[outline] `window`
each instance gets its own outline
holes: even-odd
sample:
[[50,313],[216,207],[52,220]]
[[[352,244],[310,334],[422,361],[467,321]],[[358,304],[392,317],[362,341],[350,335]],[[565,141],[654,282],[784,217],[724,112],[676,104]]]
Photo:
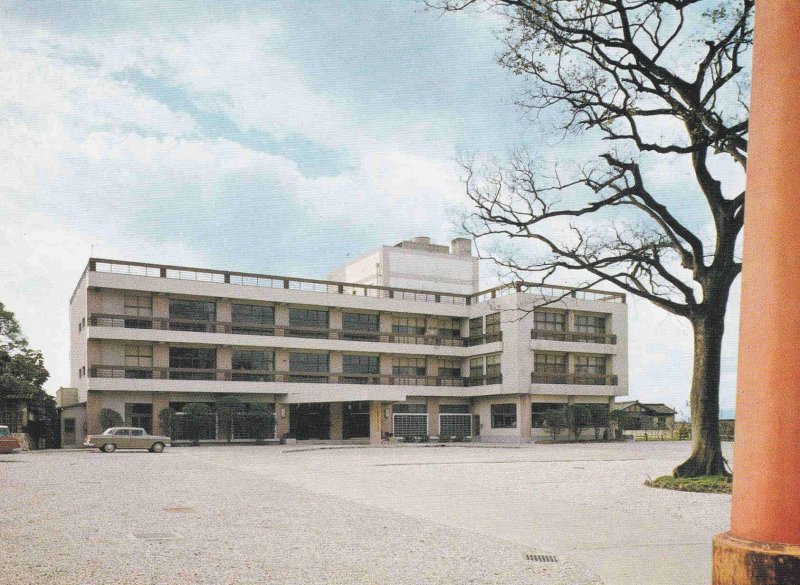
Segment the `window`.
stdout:
[[392,332],[397,335],[404,335],[421,336],[426,334],[426,323],[424,317],[396,317],[393,319]]
[[270,372],[274,371],[274,353],[271,351],[255,350],[236,350],[232,352],[232,370],[249,370],[249,372],[232,372],[231,379],[234,381],[258,381],[265,382],[274,380],[274,375],[266,372]]
[[128,328],[138,328],[147,329],[152,328],[152,320],[147,318],[152,317],[153,311],[153,307],[152,296],[146,295],[135,295],[129,294],[124,296],[124,313],[126,317],[145,317],[142,319],[134,319],[126,318],[123,325]]
[[461,364],[459,359],[445,358],[441,358],[437,374],[441,378],[461,378]]
[[139,428],[137,429],[131,429],[131,433],[130,431],[131,436],[144,436],[145,434],[144,430]]
[[477,357],[469,359],[469,369],[470,385],[482,385],[484,382],[484,357]]
[[593,315],[575,315],[575,330],[578,332],[594,334],[606,334],[606,317]]
[[535,371],[542,373],[567,373],[567,355],[565,354],[536,352],[534,357],[535,363]]
[[427,408],[426,404],[415,404],[403,403],[401,404],[394,404],[392,408],[393,412],[393,436],[422,436],[427,435]]
[[[302,372],[310,374],[327,374],[329,371],[329,358],[328,354],[313,353],[297,353],[290,353],[289,360],[289,367],[291,372]],[[329,377],[318,375],[305,375],[299,374],[289,376],[289,381],[296,382],[327,382]]]
[[235,325],[230,328],[233,333],[252,334],[274,334],[274,329],[270,326],[274,325],[275,310],[273,306],[249,304],[232,304],[232,322],[236,324],[249,324],[256,325],[256,327],[250,327],[239,325]]
[[75,418],[64,418],[64,434],[75,434]]
[[566,404],[550,403],[532,403],[532,413],[531,426],[534,428],[545,428],[545,421],[546,413],[550,411],[562,411],[566,412]]
[[606,372],[606,356],[575,356],[575,374],[587,374],[604,375]]
[[480,317],[469,319],[469,335],[470,339],[478,339],[482,337],[483,333],[483,319],[484,318]]
[[128,429],[118,429],[114,432],[114,436],[129,436],[130,434],[130,430]]
[[427,414],[427,405],[424,403],[397,403],[392,405],[393,414]]
[[343,355],[343,373],[362,374],[379,374],[379,360],[378,356],[362,355]]
[[[294,308],[290,308],[289,313],[289,323],[291,327],[296,328],[290,331],[289,336],[311,338],[328,338],[328,334],[327,330],[329,326],[328,310],[322,310]],[[324,331],[314,331],[316,330],[326,330]]]
[[152,370],[153,360],[153,346],[142,344],[131,345],[126,343],[124,351],[125,353],[125,378],[147,379],[152,378],[153,374]]
[[440,317],[433,323],[439,337],[448,338],[460,338],[460,329],[461,329],[459,320],[454,318]]
[[178,299],[170,299],[169,304],[169,313],[170,319],[179,320],[176,322],[170,322],[170,330],[208,332],[213,330],[213,326],[202,323],[193,323],[190,321],[203,322],[212,322],[216,320],[216,304],[213,302]]
[[542,311],[536,311],[534,314],[534,328],[538,331],[544,331],[561,332],[565,331],[565,323],[566,325],[565,313],[560,312]]
[[497,341],[499,341],[501,337],[501,313],[494,313],[486,316],[486,339],[487,343]]
[[[378,340],[380,336],[373,334],[379,332],[379,315],[375,314],[344,312],[342,320],[342,327],[345,332],[343,338],[347,340],[362,340],[367,341],[374,340]],[[363,332],[365,333],[349,333],[354,331]]]
[[397,359],[397,364],[393,366],[392,371],[393,375],[397,377],[406,378],[425,377],[427,371],[425,358],[401,357]]
[[467,404],[439,404],[439,410],[440,414],[470,414],[470,406]]
[[[216,349],[210,348],[169,347],[169,365],[171,369],[194,369],[199,370],[216,368]],[[208,380],[215,379],[215,373],[199,371],[195,372],[187,371],[171,371],[169,377],[173,379],[196,380]]]
[[490,408],[491,412],[491,428],[516,428],[517,424],[516,418],[517,420],[516,404],[512,403],[506,403],[502,404],[492,404]]
[[502,379],[501,368],[501,354],[493,354],[486,357],[486,384],[495,384],[500,383]]

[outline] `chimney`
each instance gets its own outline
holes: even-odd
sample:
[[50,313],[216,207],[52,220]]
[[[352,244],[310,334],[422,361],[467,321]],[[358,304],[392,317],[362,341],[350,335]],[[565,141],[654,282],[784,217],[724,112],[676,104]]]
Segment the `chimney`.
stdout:
[[451,245],[451,254],[459,256],[472,256],[472,241],[468,238],[457,238],[452,240]]

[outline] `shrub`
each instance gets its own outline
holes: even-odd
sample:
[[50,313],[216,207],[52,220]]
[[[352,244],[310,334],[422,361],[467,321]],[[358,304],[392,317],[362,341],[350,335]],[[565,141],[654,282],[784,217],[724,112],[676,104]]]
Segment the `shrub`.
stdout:
[[168,407],[161,410],[158,415],[159,423],[159,428],[162,435],[170,436],[172,435],[176,417],[176,411],[173,409]]
[[100,414],[100,423],[104,430],[113,427],[122,426],[124,423],[122,416],[116,411],[112,409],[102,408]]
[[201,419],[211,413],[211,409],[207,404],[199,403],[187,403],[183,409],[186,416],[186,420],[189,433],[192,438],[195,445],[199,444],[201,425]]
[[549,431],[554,441],[557,439],[558,434],[560,434],[563,429],[567,427],[567,419],[565,411],[552,409],[553,410],[546,410],[543,416],[545,428]]

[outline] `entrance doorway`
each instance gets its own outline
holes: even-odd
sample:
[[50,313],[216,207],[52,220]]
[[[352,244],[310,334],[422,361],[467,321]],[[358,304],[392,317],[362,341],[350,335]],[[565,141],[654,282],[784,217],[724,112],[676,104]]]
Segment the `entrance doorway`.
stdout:
[[126,423],[129,426],[144,428],[149,435],[153,432],[153,409],[152,404],[140,403],[128,403],[125,405]]
[[343,439],[370,437],[370,401],[361,401],[359,402],[347,402],[343,404],[343,425],[342,429],[343,433]]
[[330,408],[328,403],[310,403],[308,404],[290,404],[290,434],[295,438],[299,440],[316,439],[330,439]]

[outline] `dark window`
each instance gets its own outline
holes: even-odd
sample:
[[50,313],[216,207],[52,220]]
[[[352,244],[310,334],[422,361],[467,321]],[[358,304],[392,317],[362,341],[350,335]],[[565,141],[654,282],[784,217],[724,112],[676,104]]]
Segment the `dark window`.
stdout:
[[290,336],[298,337],[317,338],[327,338],[328,334],[327,330],[329,325],[328,315],[328,311],[311,309],[290,308],[289,313],[289,324],[293,328],[290,332]]
[[442,359],[437,374],[439,378],[461,378],[461,367],[460,360],[456,359]]
[[274,375],[266,372],[270,372],[274,371],[274,353],[270,351],[256,350],[235,350],[232,354],[232,370],[247,370],[250,372],[233,372],[231,379],[235,381],[270,381],[274,380]]
[[[176,319],[180,321],[176,322],[170,322],[170,329],[174,330],[189,331],[199,331],[204,332],[213,331],[212,326],[201,322],[212,322],[216,320],[216,306],[214,302],[177,299],[170,299],[169,304],[169,311],[170,319]],[[193,323],[190,321],[196,321],[201,323]]]
[[469,319],[469,337],[472,339],[480,338],[483,334],[483,319],[484,318],[480,317]]
[[125,345],[125,377],[129,378],[148,379],[153,377],[152,364],[153,366],[153,350],[152,346],[144,344],[138,344],[136,345]]
[[516,428],[517,424],[516,419],[517,419],[516,404],[512,403],[506,403],[504,404],[492,404],[490,408],[491,410],[491,428]]
[[499,340],[501,332],[501,324],[500,313],[494,313],[492,314],[486,315],[486,330],[487,342],[490,342]]
[[501,357],[499,353],[487,356],[486,361],[486,379],[487,384],[493,384],[500,383],[501,379]]
[[393,319],[392,332],[399,335],[411,335],[420,336],[425,334],[426,330],[425,317],[397,317]]
[[606,319],[604,316],[588,315],[575,315],[575,331],[580,332],[594,334],[606,334]]
[[235,324],[249,324],[256,325],[256,327],[250,327],[239,325],[234,325],[230,328],[233,333],[256,334],[272,334],[275,330],[270,326],[274,326],[275,307],[263,305],[239,304],[232,304],[232,322]]
[[[291,372],[316,373],[328,373],[329,369],[329,358],[327,354],[307,353],[290,353],[289,360],[289,367]],[[328,376],[310,375],[299,375],[289,375],[289,381],[296,382],[328,382]]]
[[544,428],[545,416],[547,412],[555,410],[558,411],[566,411],[566,404],[550,403],[532,403],[532,422],[531,426],[534,428]]
[[378,356],[359,355],[343,355],[343,373],[360,374],[379,374],[379,360]]
[[379,317],[377,314],[355,313],[349,313],[345,312],[343,315],[343,330],[368,331],[377,332],[379,329]]
[[[125,327],[130,328],[152,328],[152,320],[148,318],[152,316],[152,297],[148,295],[125,295],[124,300],[124,311],[126,318],[124,322]],[[132,319],[126,317],[145,317],[142,319]]]
[[398,358],[397,364],[393,366],[392,371],[394,376],[407,378],[422,377],[426,375],[426,362],[425,358]]
[[606,356],[575,356],[575,374],[589,374],[602,375],[606,373]]
[[552,373],[566,373],[567,369],[567,358],[566,354],[545,353],[537,352],[535,355],[535,372]]
[[538,331],[548,331],[561,332],[565,331],[565,313],[545,311],[536,311],[534,315],[534,328]]
[[75,418],[64,418],[64,434],[75,434]]
[[470,406],[467,404],[439,404],[439,412],[442,414],[470,414]]
[[[216,369],[216,350],[212,348],[201,348],[171,347],[169,350],[169,364],[170,368],[181,369]],[[215,372],[170,371],[170,379],[195,379],[199,380],[206,379],[215,379]]]
[[483,384],[484,378],[484,357],[477,357],[469,359],[469,369],[470,385],[476,385]]
[[392,405],[393,414],[427,414],[427,404],[407,403],[397,403]]

